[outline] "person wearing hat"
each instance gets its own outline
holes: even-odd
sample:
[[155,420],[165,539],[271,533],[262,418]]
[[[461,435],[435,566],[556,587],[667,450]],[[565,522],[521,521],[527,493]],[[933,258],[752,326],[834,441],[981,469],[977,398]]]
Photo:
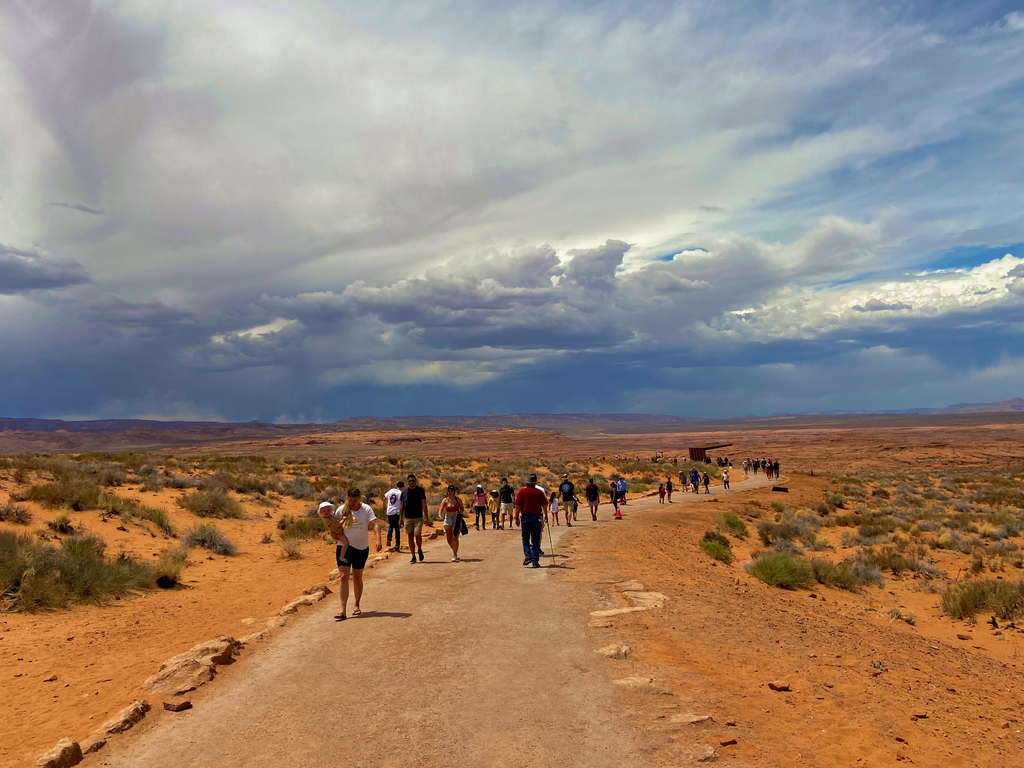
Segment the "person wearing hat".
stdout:
[[443,527],[447,541],[453,552],[452,563],[460,562],[458,555],[461,530],[463,524],[462,515],[464,508],[462,500],[457,496],[457,489],[453,484],[447,487],[446,495],[442,501],[439,512],[439,516],[443,521]]
[[536,486],[537,478],[536,474],[530,474],[526,486],[518,492],[515,503],[516,524],[521,526],[523,545],[525,558],[524,565],[532,565],[535,569],[540,567],[539,561],[541,550],[541,535],[543,528],[543,514],[546,504],[545,493]]
[[341,612],[334,618],[339,621],[346,620],[350,575],[353,585],[355,602],[353,616],[361,615],[360,603],[363,591],[363,573],[369,552],[368,527],[373,524],[376,535],[376,551],[380,552],[382,548],[381,528],[379,520],[371,507],[363,502],[359,488],[353,488],[348,491],[346,503],[339,510],[333,510],[330,504],[320,506],[319,513],[328,520],[328,529],[336,544],[336,560],[341,581],[339,592]]
[[486,529],[487,513],[487,495],[484,491],[483,486],[478,484],[473,496],[473,500],[475,515],[475,526],[477,530]]
[[[490,496],[487,502],[487,508],[491,518],[492,526],[492,530],[499,528],[499,491],[496,489],[490,492]],[[505,525],[501,524],[501,528],[503,529]]]
[[562,481],[558,489],[561,497],[562,505],[565,515],[567,526],[572,527],[572,522],[576,520],[577,504],[574,484],[570,481],[568,473],[562,475]]

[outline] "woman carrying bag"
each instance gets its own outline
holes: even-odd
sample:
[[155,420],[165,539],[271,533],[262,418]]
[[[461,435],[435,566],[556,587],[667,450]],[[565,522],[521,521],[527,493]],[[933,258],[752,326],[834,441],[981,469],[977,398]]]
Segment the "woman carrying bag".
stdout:
[[460,562],[458,555],[460,535],[464,532],[469,533],[463,516],[464,506],[462,501],[457,495],[455,486],[449,485],[445,496],[440,505],[439,515],[442,519],[447,542],[453,551],[452,563]]

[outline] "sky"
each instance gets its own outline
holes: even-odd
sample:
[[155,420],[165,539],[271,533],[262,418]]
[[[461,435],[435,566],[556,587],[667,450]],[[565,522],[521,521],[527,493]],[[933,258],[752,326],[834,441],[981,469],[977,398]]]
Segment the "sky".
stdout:
[[531,412],[642,412],[707,417],[834,410],[889,410],[1024,397],[1024,4],[981,0],[969,2],[630,2],[316,1],[5,0],[0,15],[0,416],[306,422],[365,416]]

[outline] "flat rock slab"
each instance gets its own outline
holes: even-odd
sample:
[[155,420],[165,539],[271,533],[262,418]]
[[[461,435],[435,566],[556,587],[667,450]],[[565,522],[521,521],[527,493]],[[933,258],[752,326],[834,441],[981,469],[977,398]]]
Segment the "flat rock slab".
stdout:
[[698,715],[691,713],[687,713],[674,716],[671,718],[670,722],[674,724],[700,724],[714,721],[711,716],[703,715]]
[[279,610],[279,615],[284,616],[290,614],[296,613],[300,607],[314,605],[326,596],[322,593],[315,594],[303,595],[288,603]]
[[645,590],[645,586],[640,582],[636,580],[627,580],[629,581],[624,581],[613,584],[614,588],[620,591],[627,591],[642,592]]
[[163,707],[166,711],[177,712],[185,711],[192,708],[192,703],[188,700],[178,702],[163,702]]
[[97,752],[107,745],[107,739],[106,734],[98,733],[94,733],[85,739],[81,744],[83,755],[87,755]]
[[148,702],[143,699],[132,703],[116,714],[101,727],[98,732],[108,735],[120,733],[130,729],[144,718],[151,708]]
[[303,595],[307,595],[320,594],[322,595],[333,594],[327,583],[319,583],[310,586],[303,590]]
[[615,684],[638,692],[667,695],[671,695],[671,692],[654,684],[653,679],[644,677],[629,677],[613,681]]
[[185,659],[171,666],[166,666],[159,672],[145,681],[139,690],[159,696],[177,696],[192,691],[213,679],[216,674],[215,665],[194,659]]
[[627,646],[619,645],[610,645],[595,651],[599,654],[611,659],[625,659],[631,649]]
[[784,681],[773,681],[768,683],[768,687],[772,690],[778,692],[789,692],[791,688],[789,683]]
[[184,660],[197,660],[210,664],[223,665],[231,662],[235,651],[238,647],[238,643],[234,638],[227,636],[220,637],[195,645],[191,649],[164,662],[161,669],[173,666]]
[[669,599],[666,595],[656,592],[634,591],[624,590],[623,595],[634,607],[647,608],[661,607]]
[[80,745],[74,739],[64,738],[55,747],[38,759],[36,764],[37,768],[70,768],[83,761],[83,755]]
[[641,611],[648,610],[648,606],[642,607],[627,607],[603,610],[594,611],[590,613],[590,616],[598,618],[611,617],[633,613]]

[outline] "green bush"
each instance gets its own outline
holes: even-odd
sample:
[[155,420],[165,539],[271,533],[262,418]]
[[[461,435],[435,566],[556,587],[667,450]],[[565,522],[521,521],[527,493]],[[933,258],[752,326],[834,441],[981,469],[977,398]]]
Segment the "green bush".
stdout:
[[716,531],[709,531],[711,530],[705,532],[702,540],[704,541],[717,543],[727,548],[731,548],[731,542],[724,536]]
[[21,497],[26,500],[35,501],[49,509],[66,508],[76,511],[90,510],[99,508],[103,494],[95,482],[83,476],[75,474],[61,475],[55,482],[31,486]]
[[105,557],[105,544],[99,537],[90,535],[70,536],[57,547],[41,543],[29,535],[0,532],[0,607],[5,610],[33,611],[66,607],[75,603],[100,602],[112,595],[124,596],[134,591],[151,588],[154,584],[154,575],[151,567],[122,554],[114,558]]
[[215,554],[234,556],[237,551],[235,545],[215,526],[207,524],[201,524],[193,528],[187,529],[183,541],[186,547],[199,547],[207,550]]
[[956,620],[971,617],[980,611],[992,612],[998,619],[1011,620],[1024,616],[1024,578],[1015,583],[998,580],[986,580],[970,581],[949,586],[942,595],[941,603],[944,612]]
[[842,563],[836,564],[824,558],[812,558],[808,561],[817,582],[828,586],[851,591],[855,591],[861,586],[852,566],[848,563]]
[[748,531],[746,523],[733,513],[725,513],[722,517],[718,524],[719,530],[729,533],[739,538],[746,538]]
[[807,562],[790,554],[778,552],[768,552],[760,555],[745,567],[748,573],[764,583],[769,585],[787,589],[802,589],[811,587],[815,582],[814,572]]
[[781,502],[777,501],[772,501],[769,506],[770,506],[771,510],[778,514],[782,514],[785,510],[784,506]]
[[198,517],[223,519],[232,518],[238,519],[244,516],[243,506],[236,500],[229,496],[227,491],[222,488],[215,488],[207,490],[198,489],[190,494],[181,497],[177,502],[180,506]]
[[714,559],[728,564],[732,563],[734,558],[729,548],[716,541],[702,540],[699,544],[700,548],[708,555]]

